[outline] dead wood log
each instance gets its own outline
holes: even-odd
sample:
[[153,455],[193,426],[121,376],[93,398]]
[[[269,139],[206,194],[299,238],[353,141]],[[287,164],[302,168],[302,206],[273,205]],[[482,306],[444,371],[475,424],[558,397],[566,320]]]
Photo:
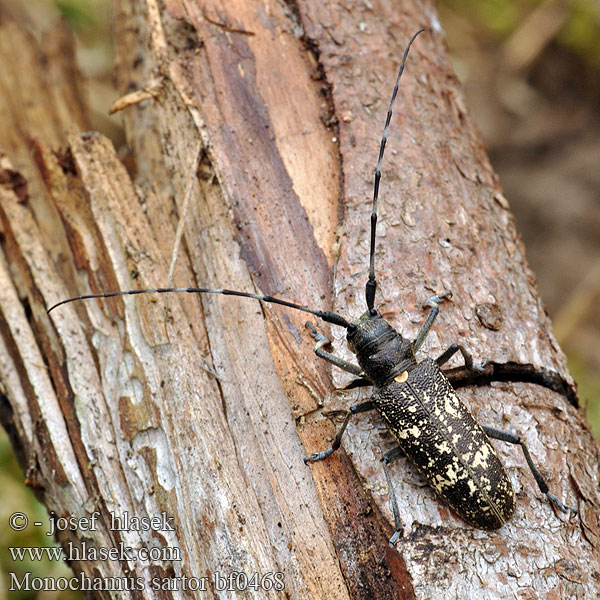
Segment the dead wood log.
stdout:
[[[412,52],[395,111],[383,176],[377,261],[380,307],[402,332],[413,336],[424,317],[420,304],[432,292],[450,288],[454,292],[424,350],[433,354],[460,339],[478,356],[502,364],[530,364],[559,374],[569,390],[571,381],[537,292],[510,214],[447,59],[443,37],[432,5],[374,3],[351,7],[336,3],[160,3],[120,2],[115,20],[120,90],[149,90],[121,103],[132,159],[127,172],[109,141],[85,130],[85,111],[71,122],[69,106],[79,105],[68,68],[57,80],[44,79],[40,56],[32,54],[27,69],[5,60],[4,98],[27,97],[27,102],[9,102],[3,109],[19,127],[3,136],[2,235],[2,342],[3,420],[27,470],[27,479],[51,511],[73,519],[100,514],[98,531],[63,531],[60,543],[179,552],[182,559],[73,561],[75,570],[85,575],[142,582],[131,598],[182,597],[176,592],[160,595],[150,583],[196,578],[215,597],[214,575],[282,573],[286,591],[250,590],[251,597],[337,598],[511,597],[524,586],[536,596],[597,597],[598,451],[580,411],[563,396],[531,383],[505,383],[460,392],[481,422],[522,433],[557,494],[580,507],[576,519],[554,513],[537,489],[518,449],[499,447],[518,492],[517,516],[498,532],[486,533],[468,527],[439,502],[404,460],[393,467],[405,533],[395,550],[387,549],[392,517],[379,458],[392,445],[376,415],[349,427],[343,451],[308,469],[302,457],[329,444],[336,428],[319,408],[352,404],[356,398],[330,399],[333,386],[327,367],[314,359],[302,314],[235,298],[186,296],[118,298],[67,305],[47,316],[44,309],[65,297],[90,292],[166,285],[178,223],[186,226],[173,277],[174,285],[224,287],[279,296],[354,318],[363,311],[372,173],[391,85],[407,38],[420,26],[429,28]],[[110,516],[171,517],[175,531],[113,531]],[[338,352],[343,352],[339,331],[331,330]],[[41,89],[25,91],[36,77]],[[378,565],[384,551],[388,570]]]

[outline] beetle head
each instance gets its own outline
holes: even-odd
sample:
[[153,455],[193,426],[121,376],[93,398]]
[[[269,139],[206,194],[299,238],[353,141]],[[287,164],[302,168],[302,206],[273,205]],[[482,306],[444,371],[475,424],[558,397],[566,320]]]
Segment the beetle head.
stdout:
[[403,337],[375,310],[368,310],[358,320],[352,323],[353,328],[348,330],[347,337],[348,346],[352,352],[356,354],[358,362],[366,375],[373,383],[381,385],[397,374],[405,370],[416,362],[411,342]]

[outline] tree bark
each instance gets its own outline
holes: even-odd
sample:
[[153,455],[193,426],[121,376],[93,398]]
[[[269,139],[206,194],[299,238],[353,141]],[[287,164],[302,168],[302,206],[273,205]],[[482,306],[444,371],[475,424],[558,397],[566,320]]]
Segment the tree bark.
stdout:
[[[206,586],[206,597],[307,598],[597,598],[599,590],[598,448],[576,403],[564,357],[553,336],[510,213],[447,58],[443,34],[431,3],[212,2],[128,1],[116,6],[117,75],[130,156],[122,162],[109,140],[90,132],[76,70],[61,57],[58,31],[45,47],[46,60],[13,24],[3,24],[2,111],[12,124],[2,131],[2,282],[0,286],[2,414],[30,484],[50,510],[72,521],[99,513],[97,530],[64,530],[58,540],[95,548],[132,547],[132,556],[117,560],[72,560],[74,571],[109,581],[135,581],[139,588],[124,598],[187,598],[183,591],[156,591],[152,585]],[[560,374],[570,398],[531,383],[500,383],[459,392],[481,423],[520,433],[555,494],[580,510],[576,517],[555,512],[538,490],[519,449],[495,443],[518,493],[515,518],[495,533],[470,528],[443,505],[404,459],[391,466],[405,533],[393,550],[386,543],[394,528],[380,457],[394,445],[377,414],[356,419],[348,428],[341,451],[308,468],[303,456],[330,446],[338,424],[325,416],[360,401],[356,393],[331,394],[348,380],[314,357],[305,314],[244,299],[209,295],[141,296],[72,303],[45,315],[46,307],[75,294],[166,286],[178,224],[185,226],[173,277],[173,285],[224,288],[273,295],[354,319],[364,311],[372,175],[391,88],[406,42],[419,27],[427,27],[411,51],[395,108],[381,186],[376,262],[379,310],[407,337],[414,337],[425,316],[421,303],[434,292],[452,291],[422,353],[437,357],[451,342],[462,342],[478,360],[529,365]],[[164,515],[173,521],[152,530],[111,530],[111,517]],[[238,572],[260,587],[243,590],[243,578],[233,582],[234,591],[218,591],[215,578]],[[332,337],[337,354],[344,354],[343,331],[316,324]],[[144,560],[138,549],[153,547],[163,560]],[[285,590],[266,588],[280,572]]]

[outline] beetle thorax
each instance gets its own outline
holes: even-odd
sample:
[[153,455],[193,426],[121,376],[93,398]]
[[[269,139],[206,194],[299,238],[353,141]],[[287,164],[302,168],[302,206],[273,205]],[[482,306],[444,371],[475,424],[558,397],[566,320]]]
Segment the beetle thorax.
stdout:
[[353,322],[355,328],[348,331],[347,338],[349,348],[355,354],[362,369],[368,378],[377,386],[383,385],[415,364],[416,362],[411,342],[403,337],[383,318],[376,312],[366,311],[357,321]]

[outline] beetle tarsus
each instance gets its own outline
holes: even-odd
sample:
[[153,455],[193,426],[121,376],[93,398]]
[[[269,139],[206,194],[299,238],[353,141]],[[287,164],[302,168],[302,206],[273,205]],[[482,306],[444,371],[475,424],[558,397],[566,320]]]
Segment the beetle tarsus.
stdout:
[[321,348],[326,345],[330,345],[330,340],[316,329],[316,328],[310,321],[306,321],[306,327],[310,330],[309,335],[318,343],[315,347],[315,351]]
[[394,547],[396,544],[398,540],[403,534],[403,530],[401,529],[396,529],[388,542],[390,547]]
[[560,510],[565,513],[567,513],[570,511],[576,515],[578,514],[578,509],[565,504],[555,495],[549,492],[548,491],[547,496],[553,505],[554,505]]
[[471,366],[471,370],[476,372],[481,373],[485,371],[485,367],[489,364],[490,360],[486,358],[479,364],[474,364]]
[[334,448],[329,448],[329,449],[316,453],[314,453],[304,458],[305,464],[307,464],[325,459],[333,453]]
[[444,300],[448,298],[448,299],[452,297],[452,293],[451,290],[447,290],[440,294],[433,295],[429,298],[423,303],[423,308],[433,308],[438,307]]

